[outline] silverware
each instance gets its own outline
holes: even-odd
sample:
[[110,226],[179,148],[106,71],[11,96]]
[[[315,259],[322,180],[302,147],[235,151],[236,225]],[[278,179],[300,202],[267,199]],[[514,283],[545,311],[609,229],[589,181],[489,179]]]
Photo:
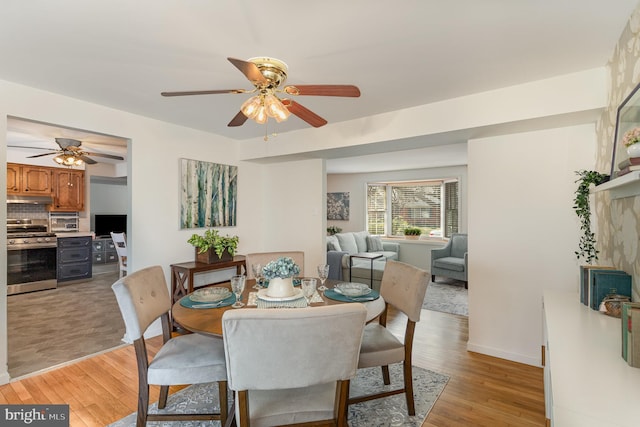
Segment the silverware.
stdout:
[[349,300],[359,302],[368,301],[372,301],[376,299],[377,298],[371,297],[347,297]]
[[198,309],[211,308],[216,308],[221,306],[222,302],[223,301],[215,303],[210,303],[193,305],[192,308]]

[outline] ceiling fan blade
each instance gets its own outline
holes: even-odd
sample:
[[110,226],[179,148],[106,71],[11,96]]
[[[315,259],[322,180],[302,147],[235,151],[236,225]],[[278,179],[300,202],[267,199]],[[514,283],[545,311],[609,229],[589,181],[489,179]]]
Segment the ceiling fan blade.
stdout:
[[267,83],[268,81],[263,75],[258,68],[255,63],[234,58],[228,57],[227,59],[243,73],[247,78],[250,81],[254,84],[261,83]]
[[29,147],[21,146],[7,145],[7,147],[13,148],[26,149],[45,150],[57,152],[61,151],[60,150],[56,149],[45,148],[37,147]]
[[192,91],[170,92],[161,92],[161,95],[165,97],[183,96],[196,95],[222,94],[230,93],[237,94],[246,93],[247,91],[243,89],[229,89],[227,90],[210,90]]
[[360,91],[358,87],[353,85],[289,85],[284,88],[285,92],[291,95],[300,95],[323,96],[354,97],[360,97]]
[[98,163],[94,160],[84,155],[79,155],[81,156],[77,156],[85,163],[88,164],[94,164]]
[[39,154],[26,157],[29,158],[35,158],[52,155],[58,154],[61,153],[57,150],[54,151],[54,152]]
[[65,148],[80,147],[81,143],[81,141],[75,139],[65,138],[55,138],[56,143],[62,148],[65,149]]
[[247,118],[248,117],[243,114],[241,110],[228,124],[228,127],[234,127],[241,126],[246,122]]
[[326,125],[327,121],[310,110],[298,103],[292,100],[286,99],[282,100],[282,102],[287,108],[291,113],[297,116],[309,124],[314,127],[320,127]]
[[117,160],[124,160],[124,158],[120,156],[107,154],[97,153],[90,152],[86,152],[83,154],[96,157],[100,157],[112,159]]

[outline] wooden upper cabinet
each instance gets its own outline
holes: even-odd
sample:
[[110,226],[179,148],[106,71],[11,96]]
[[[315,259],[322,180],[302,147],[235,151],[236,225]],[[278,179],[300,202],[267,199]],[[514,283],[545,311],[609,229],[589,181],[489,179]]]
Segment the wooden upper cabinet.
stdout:
[[39,195],[52,196],[53,180],[52,168],[15,164],[8,163],[7,166],[7,194]]
[[80,170],[54,168],[53,176],[54,188],[53,195],[54,203],[49,207],[49,211],[75,212],[84,210],[84,171]]

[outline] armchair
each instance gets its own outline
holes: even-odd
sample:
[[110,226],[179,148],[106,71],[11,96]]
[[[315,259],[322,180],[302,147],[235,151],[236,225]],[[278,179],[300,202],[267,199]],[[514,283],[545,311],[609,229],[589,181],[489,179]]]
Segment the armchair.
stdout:
[[431,271],[432,281],[435,281],[435,276],[447,277],[463,281],[465,284],[465,288],[468,288],[468,234],[453,234],[446,246],[440,249],[431,249]]

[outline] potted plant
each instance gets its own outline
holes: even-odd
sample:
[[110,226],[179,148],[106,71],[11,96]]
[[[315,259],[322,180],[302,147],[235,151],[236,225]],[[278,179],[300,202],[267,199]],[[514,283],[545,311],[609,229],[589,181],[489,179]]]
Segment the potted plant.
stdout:
[[330,235],[334,235],[341,232],[342,230],[342,228],[341,228],[334,225],[327,227],[327,234]]
[[189,238],[188,242],[194,246],[196,251],[196,261],[209,264],[217,262],[232,260],[236,252],[239,241],[238,236],[221,236],[217,230],[213,229],[207,229],[203,235],[194,234]]
[[411,239],[418,239],[422,233],[422,229],[421,228],[409,226],[410,227],[406,227],[403,231],[406,238]]
[[627,148],[627,154],[631,157],[640,157],[640,126],[635,128],[631,129],[625,133],[623,137],[622,142]]
[[580,183],[576,190],[573,208],[581,223],[580,228],[583,232],[579,242],[579,250],[575,252],[577,259],[583,258],[589,264],[598,259],[598,251],[596,248],[596,242],[595,235],[591,230],[591,224],[590,220],[591,214],[589,200],[589,189],[592,184],[597,185],[604,183],[609,179],[609,176],[595,171],[580,170],[575,172],[580,178],[574,182]]

